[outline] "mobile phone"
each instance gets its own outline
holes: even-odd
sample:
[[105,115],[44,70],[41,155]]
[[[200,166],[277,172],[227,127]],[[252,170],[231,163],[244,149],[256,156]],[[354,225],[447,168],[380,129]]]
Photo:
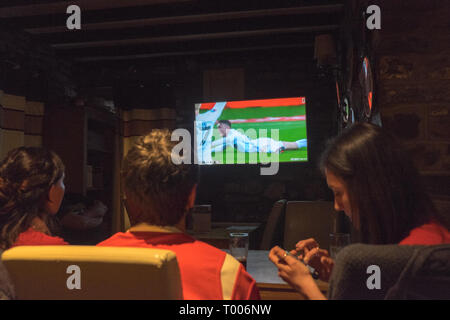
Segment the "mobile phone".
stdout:
[[[290,256],[294,257],[301,262],[308,268],[311,275],[315,280],[319,279],[319,273],[312,267],[308,264],[302,259],[301,259],[297,256],[290,254],[290,252],[286,251],[286,255],[290,255]],[[283,258],[280,260],[284,260]]]

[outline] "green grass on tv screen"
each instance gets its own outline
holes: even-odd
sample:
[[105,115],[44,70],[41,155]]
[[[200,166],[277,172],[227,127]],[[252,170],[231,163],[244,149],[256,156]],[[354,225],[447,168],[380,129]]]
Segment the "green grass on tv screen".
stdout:
[[[232,122],[232,129],[236,129],[245,134],[252,140],[262,137],[269,137],[279,141],[294,142],[298,140],[307,138],[306,115],[305,104],[300,105],[271,107],[254,107],[229,109],[225,108],[220,116],[217,120],[228,120]],[[212,157],[213,161],[223,164],[233,164],[258,163],[272,161],[287,162],[308,161],[308,152],[306,147],[294,150],[286,150],[275,155],[271,153],[265,154],[261,154],[257,152],[241,152],[232,146],[227,146],[223,152],[212,152]],[[286,118],[304,116],[304,120],[285,121],[274,121],[274,118],[284,117]],[[213,136],[212,141],[222,138],[216,124],[213,130]],[[245,122],[242,120],[255,119],[271,119],[271,121]],[[271,135],[271,129],[277,129],[278,136]],[[200,113],[207,112],[201,109]]]

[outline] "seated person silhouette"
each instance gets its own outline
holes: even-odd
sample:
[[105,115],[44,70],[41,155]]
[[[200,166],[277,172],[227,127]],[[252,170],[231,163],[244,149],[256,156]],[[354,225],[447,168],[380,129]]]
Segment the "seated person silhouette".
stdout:
[[[334,194],[334,206],[336,211],[344,211],[354,228],[357,241],[370,245],[440,245],[450,243],[450,226],[446,217],[437,211],[410,156],[401,143],[389,132],[376,125],[360,122],[348,127],[330,142],[321,157],[320,168],[330,188]],[[321,280],[339,284],[343,287],[332,288],[329,292],[345,292],[349,284],[338,278],[356,264],[361,265],[364,261],[363,257],[370,256],[363,251],[356,250],[358,257],[349,255],[344,259],[337,254],[337,260],[340,264],[336,266],[328,251],[320,247],[314,238],[298,241],[295,249],[289,252],[277,246],[270,251],[269,258],[278,268],[279,276],[294,288],[310,299],[325,299],[305,264],[312,266],[318,273]],[[381,257],[378,261],[388,261],[393,254],[386,248],[384,260],[382,250],[378,251]],[[359,250],[370,247],[359,246]],[[372,252],[376,252],[372,247]]]
[[32,147],[20,147],[10,151],[0,165],[0,248],[5,250],[14,246],[27,245],[63,245],[68,244],[63,239],[55,236],[57,229],[57,224],[55,216],[58,211],[65,192],[64,177],[64,166],[58,155],[42,148]]
[[172,156],[177,157],[181,160],[179,155],[172,155],[172,150],[176,143],[171,141],[171,133],[167,130],[154,130],[148,135],[141,137],[128,153],[123,162],[122,174],[124,183],[125,203],[132,227],[125,233],[120,232],[97,245],[102,246],[112,246],[157,248],[171,250],[176,254],[180,270],[184,299],[200,300],[245,299],[259,299],[259,293],[255,281],[246,271],[242,264],[225,252],[203,242],[195,239],[185,233],[185,220],[187,212],[193,207],[196,194],[196,188],[198,173],[196,165],[183,163],[177,164],[173,163]]

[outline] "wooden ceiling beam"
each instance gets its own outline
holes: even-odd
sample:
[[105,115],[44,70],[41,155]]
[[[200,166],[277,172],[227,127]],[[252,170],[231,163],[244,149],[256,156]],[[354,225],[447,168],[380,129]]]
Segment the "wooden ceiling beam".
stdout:
[[[180,16],[154,18],[117,21],[97,23],[89,23],[83,24],[81,31],[111,30],[118,29],[135,28],[162,25],[168,25],[188,23],[195,23],[230,20],[234,19],[257,18],[272,16],[295,15],[310,14],[327,13],[340,12],[343,8],[342,4],[334,5],[323,5],[303,7],[268,9],[229,12],[205,14]],[[34,34],[45,34],[67,32],[66,26],[50,26],[52,27],[28,28],[24,30]]]
[[322,26],[296,27],[292,28],[284,28],[268,29],[245,31],[225,32],[198,34],[145,38],[126,39],[118,40],[104,40],[84,42],[63,43],[51,44],[52,47],[59,50],[68,50],[78,48],[107,47],[111,47],[137,45],[157,43],[178,42],[184,41],[205,40],[231,38],[236,38],[262,36],[272,36],[281,34],[298,33],[310,33],[327,32],[334,31],[340,27],[337,25],[324,25]]
[[146,6],[185,2],[190,2],[193,0],[74,0],[72,1],[67,1],[38,4],[33,4],[17,6],[3,7],[0,8],[0,18],[9,18],[33,16],[57,14],[65,14],[68,6],[73,5],[78,5],[84,11],[89,11],[110,9],[130,7]]
[[110,61],[133,60],[149,59],[154,58],[176,56],[194,55],[209,54],[215,54],[228,53],[250,51],[280,49],[286,49],[303,48],[312,47],[314,43],[306,43],[302,44],[278,45],[263,46],[259,46],[236,48],[218,49],[204,50],[192,51],[170,52],[166,52],[147,54],[135,54],[116,56],[95,56],[78,58],[74,58],[75,61],[84,62],[93,62]]

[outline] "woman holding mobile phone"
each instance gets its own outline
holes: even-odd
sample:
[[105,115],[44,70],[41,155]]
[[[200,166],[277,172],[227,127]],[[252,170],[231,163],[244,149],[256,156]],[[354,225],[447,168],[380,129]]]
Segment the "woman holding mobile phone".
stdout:
[[[437,212],[423,185],[420,177],[410,158],[396,139],[378,126],[367,123],[356,123],[331,141],[321,158],[320,168],[334,194],[335,211],[344,211],[351,221],[358,234],[360,242],[370,244],[428,245],[450,243],[450,235],[448,223]],[[334,261],[326,250],[320,248],[318,243],[313,239],[298,241],[294,250],[288,252],[276,246],[270,251],[269,258],[279,269],[279,275],[294,288],[311,299],[325,299],[313,280],[307,267],[293,256],[298,256],[317,271],[321,280],[328,281],[334,266]]]

